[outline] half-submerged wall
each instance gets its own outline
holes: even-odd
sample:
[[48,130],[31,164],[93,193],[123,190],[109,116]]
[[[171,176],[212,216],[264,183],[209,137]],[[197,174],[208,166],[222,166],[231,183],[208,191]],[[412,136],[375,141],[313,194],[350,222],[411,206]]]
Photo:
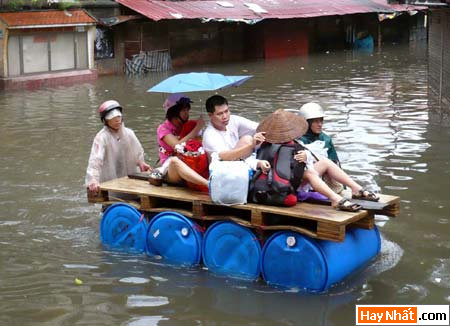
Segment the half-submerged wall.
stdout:
[[430,10],[429,19],[428,57],[428,68],[429,84],[431,92],[436,96],[439,103],[450,107],[450,9],[435,9]]
[[124,71],[126,59],[130,60],[136,55],[150,51],[166,51],[170,57],[172,67],[193,66],[217,63],[261,59],[274,59],[298,56],[307,56],[311,53],[330,51],[346,48],[350,50],[361,33],[371,36],[376,47],[386,43],[408,42],[411,37],[410,33],[411,25],[416,27],[415,35],[424,32],[423,24],[417,24],[419,15],[423,21],[423,12],[410,17],[407,13],[380,22],[378,15],[373,13],[351,15],[288,19],[266,19],[254,24],[248,24],[241,22],[221,22],[215,21],[203,22],[197,19],[179,19],[152,21],[144,17],[138,20],[128,21],[113,27],[114,41],[114,59],[110,61],[110,69],[100,69],[101,60],[97,60],[97,67],[100,73],[110,70],[120,73]]

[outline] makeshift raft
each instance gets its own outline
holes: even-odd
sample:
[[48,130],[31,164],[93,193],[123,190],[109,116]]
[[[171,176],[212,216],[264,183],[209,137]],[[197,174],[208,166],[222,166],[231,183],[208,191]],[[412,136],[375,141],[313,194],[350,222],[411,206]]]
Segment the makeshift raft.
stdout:
[[104,213],[101,229],[101,236],[104,243],[143,251],[152,256],[161,256],[169,262],[195,266],[202,261],[213,272],[243,278],[256,279],[261,274],[268,283],[290,287],[301,287],[315,291],[323,291],[369,261],[379,252],[381,242],[379,234],[374,224],[374,214],[381,214],[393,217],[399,215],[399,196],[380,195],[380,202],[358,201],[365,209],[357,212],[338,211],[328,205],[302,202],[293,207],[282,207],[254,204],[227,206],[217,205],[211,201],[209,195],[182,187],[168,186],[157,187],[149,184],[146,180],[125,177],[102,183],[97,197],[88,197],[89,202],[110,205],[124,201],[115,197],[133,196],[135,200],[108,207]]

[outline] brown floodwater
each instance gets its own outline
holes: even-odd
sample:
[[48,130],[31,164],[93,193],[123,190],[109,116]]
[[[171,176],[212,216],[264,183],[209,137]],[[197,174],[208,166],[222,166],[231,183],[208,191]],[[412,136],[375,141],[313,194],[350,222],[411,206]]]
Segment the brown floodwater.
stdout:
[[[297,108],[307,101],[319,101],[326,109],[325,130],[332,135],[345,170],[362,184],[374,190],[401,197],[401,213],[397,218],[375,217],[382,236],[382,252],[371,264],[323,294],[307,294],[295,289],[285,291],[257,282],[247,282],[218,277],[201,268],[177,268],[155,263],[144,256],[109,251],[101,245],[99,238],[100,206],[87,204],[83,181],[92,139],[101,126],[95,110],[102,101],[115,98],[124,106],[125,124],[136,132],[146,151],[147,160],[153,164],[157,158],[155,129],[163,121],[162,94],[146,93],[147,89],[169,74],[159,74],[142,77],[113,76],[101,77],[94,83],[38,90],[0,93],[0,325],[133,325],[351,325],[355,323],[355,304],[449,304],[450,298],[450,195],[450,136],[447,113],[433,102],[427,87],[426,49],[392,46],[371,55],[349,51],[324,53],[305,58],[237,63],[193,68],[192,71],[211,71],[229,74],[253,74],[253,78],[239,88],[225,89],[220,93],[228,97],[232,112],[256,120],[278,108]],[[213,93],[191,93],[194,102],[191,117],[196,117],[203,110],[204,100]],[[83,282],[75,285],[76,277]]]

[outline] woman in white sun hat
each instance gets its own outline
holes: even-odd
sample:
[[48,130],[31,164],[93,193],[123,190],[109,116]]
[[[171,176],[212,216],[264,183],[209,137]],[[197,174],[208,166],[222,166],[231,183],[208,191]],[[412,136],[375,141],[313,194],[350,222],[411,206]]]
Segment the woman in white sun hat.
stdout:
[[327,157],[335,163],[339,165],[339,159],[335,149],[334,145],[330,136],[323,132],[323,126],[325,114],[321,104],[310,102],[303,105],[299,110],[299,114],[307,120],[308,124],[308,130],[305,135],[301,136],[301,140],[304,144],[308,144],[316,142],[321,142],[327,153]]
[[[321,105],[314,102],[310,102],[301,106],[298,112],[300,116],[304,117],[308,123],[308,130],[300,139],[308,148],[314,151],[314,149],[318,149],[318,152],[325,152],[324,156],[326,157],[340,167],[340,162],[331,137],[323,132],[323,126],[325,114]],[[347,198],[362,199],[372,201],[378,201],[379,197],[373,192],[363,188],[357,194],[353,194],[349,189],[329,176],[329,174],[324,174],[323,178],[326,184],[336,193]]]

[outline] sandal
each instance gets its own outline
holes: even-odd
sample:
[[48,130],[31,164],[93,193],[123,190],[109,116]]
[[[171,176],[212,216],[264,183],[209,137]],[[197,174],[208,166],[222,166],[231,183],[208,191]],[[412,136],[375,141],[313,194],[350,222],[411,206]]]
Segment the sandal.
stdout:
[[363,207],[358,204],[354,203],[349,200],[345,198],[343,198],[338,202],[336,206],[332,206],[338,210],[352,212],[356,212],[360,210]]
[[352,197],[354,199],[364,200],[368,201],[372,201],[376,202],[380,199],[374,192],[361,188],[357,194],[353,194]]
[[155,170],[156,171],[151,172],[148,179],[149,183],[155,186],[161,186],[163,182],[163,176],[159,171]]

